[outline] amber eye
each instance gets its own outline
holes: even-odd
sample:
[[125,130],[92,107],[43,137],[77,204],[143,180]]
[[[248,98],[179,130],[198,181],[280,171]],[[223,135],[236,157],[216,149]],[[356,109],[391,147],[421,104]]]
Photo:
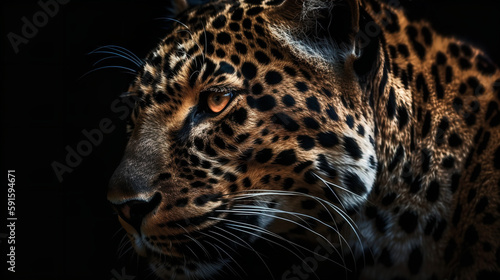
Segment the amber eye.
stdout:
[[227,93],[228,92],[211,92],[213,93],[209,93],[207,100],[207,104],[210,110],[214,113],[218,113],[222,111],[227,105],[231,99],[233,95],[231,92]]

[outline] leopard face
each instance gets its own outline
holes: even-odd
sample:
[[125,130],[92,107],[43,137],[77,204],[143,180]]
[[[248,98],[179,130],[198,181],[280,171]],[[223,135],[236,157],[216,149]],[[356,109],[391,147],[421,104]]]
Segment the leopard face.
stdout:
[[214,1],[190,8],[182,1],[177,1],[180,13],[165,37],[147,57],[129,91],[137,103],[131,118],[130,137],[122,161],[109,181],[108,196],[137,253],[148,260],[154,273],[164,279],[234,279],[244,272],[248,279],[306,279],[317,272],[317,262],[323,262],[327,272],[318,279],[327,279],[345,275],[350,279],[491,279],[500,277],[500,192],[500,71],[481,51],[457,39],[437,34],[427,22],[410,20],[396,4],[375,0],[284,0],[270,1],[248,0]]
[[[350,211],[366,200],[375,179],[376,167],[373,114],[368,105],[368,95],[363,92],[349,64],[337,65],[337,69],[311,67],[311,62],[300,59],[295,51],[284,45],[271,29],[278,28],[280,23],[273,19],[280,11],[280,5],[257,5],[223,0],[187,10],[175,23],[167,36],[147,58],[144,67],[129,91],[139,99],[133,117],[133,129],[122,161],[111,180],[108,197],[120,214],[120,221],[128,233],[137,252],[148,258],[158,275],[165,276],[180,267],[180,272],[203,278],[210,275],[234,256],[217,254],[218,243],[209,239],[217,234],[225,236],[236,249],[235,235],[250,244],[262,237],[278,234],[293,239],[315,240],[316,234],[329,228],[331,232],[340,231],[347,218],[346,211]],[[312,227],[303,221],[319,215],[329,217]],[[302,228],[305,233],[295,234],[290,230]]]

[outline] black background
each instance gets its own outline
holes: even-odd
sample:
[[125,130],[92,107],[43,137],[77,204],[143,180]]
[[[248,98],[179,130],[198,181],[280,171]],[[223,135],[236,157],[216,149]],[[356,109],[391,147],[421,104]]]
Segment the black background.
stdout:
[[[16,274],[6,272],[6,238],[0,238],[2,273],[9,277],[1,279],[113,279],[113,270],[121,275],[127,266],[126,274],[141,277],[136,270],[142,267],[133,254],[120,255],[119,244],[124,234],[105,198],[106,184],[119,160],[125,144],[125,126],[119,115],[111,110],[111,105],[127,87],[134,77],[124,71],[115,69],[99,70],[82,77],[86,73],[96,68],[93,64],[104,56],[87,54],[103,45],[118,45],[128,48],[142,58],[156,45],[165,32],[165,22],[159,19],[167,14],[168,1],[109,0],[91,1],[72,0],[59,7],[60,11],[25,44],[19,45],[19,53],[15,53],[7,37],[10,32],[21,35],[22,17],[30,19],[41,9],[36,1],[5,1],[1,2],[1,42],[0,50],[2,62],[1,83],[1,144],[2,172],[5,180],[8,168],[16,170],[16,269]],[[496,1],[401,1],[414,18],[428,18],[440,32],[461,37],[486,51],[495,62],[500,66],[500,3]],[[65,164],[66,146],[74,148],[85,138],[81,131],[98,129],[100,120],[110,118],[116,130],[103,136],[103,141],[93,149],[71,173],[65,173],[62,182],[58,181],[50,165],[55,161]],[[7,232],[5,225],[7,179],[3,184],[0,234]],[[107,60],[100,66],[109,65],[133,66],[124,60]]]

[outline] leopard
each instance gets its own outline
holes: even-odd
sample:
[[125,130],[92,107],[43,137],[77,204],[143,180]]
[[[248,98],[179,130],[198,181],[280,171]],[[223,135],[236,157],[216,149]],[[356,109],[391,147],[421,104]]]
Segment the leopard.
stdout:
[[460,39],[436,32],[428,21],[410,18],[397,1],[365,0],[217,0],[192,3],[180,0],[171,3],[176,15],[168,20],[170,25],[165,36],[145,58],[126,94],[136,104],[130,117],[128,141],[121,161],[109,180],[107,197],[137,254],[148,263],[150,272],[162,279],[500,279],[500,70],[481,49]]

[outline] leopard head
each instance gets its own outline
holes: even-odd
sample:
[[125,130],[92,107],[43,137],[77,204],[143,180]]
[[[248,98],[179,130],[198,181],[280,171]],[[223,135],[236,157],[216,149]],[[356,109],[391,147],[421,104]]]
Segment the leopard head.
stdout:
[[[284,247],[325,239],[326,234],[337,236],[326,241],[333,247],[339,247],[346,239],[339,234],[352,234],[348,213],[366,201],[375,179],[377,161],[374,145],[375,130],[369,92],[370,85],[364,82],[376,63],[363,57],[356,41],[359,17],[358,1],[311,1],[277,0],[273,1],[215,1],[192,7],[183,4],[176,6],[182,11],[163,40],[147,57],[143,67],[129,90],[138,100],[133,113],[130,137],[122,161],[109,182],[108,199],[115,207],[137,253],[147,258],[156,274],[164,278],[181,274],[194,278],[211,277],[237,259],[238,251],[247,250],[246,255],[266,253],[256,245],[259,241],[274,242]],[[256,248],[253,252],[244,247]]]

